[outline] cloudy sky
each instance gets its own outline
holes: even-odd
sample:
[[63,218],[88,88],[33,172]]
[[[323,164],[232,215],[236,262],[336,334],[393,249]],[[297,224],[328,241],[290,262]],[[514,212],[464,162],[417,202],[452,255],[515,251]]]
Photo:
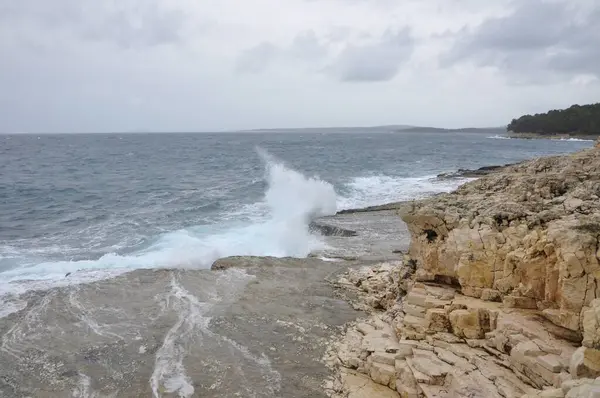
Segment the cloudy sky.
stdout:
[[600,102],[600,0],[163,0],[0,0],[0,132],[206,131],[259,128],[407,124],[447,127],[505,125],[513,116],[581,103]]

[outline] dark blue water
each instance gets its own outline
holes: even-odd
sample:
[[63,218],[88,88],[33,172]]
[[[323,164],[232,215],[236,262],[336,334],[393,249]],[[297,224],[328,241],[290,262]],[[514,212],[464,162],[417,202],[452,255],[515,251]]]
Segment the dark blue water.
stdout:
[[490,139],[490,134],[408,133],[340,133],[310,130],[305,132],[286,133],[193,134],[31,135],[0,136],[0,280],[5,282],[21,279],[50,280],[78,270],[108,270],[171,266],[207,267],[216,258],[224,255],[243,254],[304,256],[323,243],[306,231],[306,218],[332,213],[342,208],[357,207],[420,197],[454,188],[458,181],[439,181],[431,177],[441,172],[513,162],[544,155],[570,152],[591,146],[592,142]]

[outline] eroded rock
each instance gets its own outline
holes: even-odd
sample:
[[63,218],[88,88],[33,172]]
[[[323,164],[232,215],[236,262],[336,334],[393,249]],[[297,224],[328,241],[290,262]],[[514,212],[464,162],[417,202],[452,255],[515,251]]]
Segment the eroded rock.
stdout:
[[[410,256],[417,264],[416,273],[420,280],[453,282],[466,295],[492,301],[503,299],[506,305],[515,308],[540,309],[549,320],[559,326],[578,333],[582,332],[580,318],[584,309],[591,308],[592,300],[600,296],[600,269],[598,247],[600,232],[600,148],[593,148],[572,155],[542,158],[514,165],[464,185],[454,192],[415,203],[410,207],[405,207],[399,211],[411,234]],[[586,321],[591,325],[596,317],[589,313]],[[596,339],[588,334],[589,344],[597,344]]]

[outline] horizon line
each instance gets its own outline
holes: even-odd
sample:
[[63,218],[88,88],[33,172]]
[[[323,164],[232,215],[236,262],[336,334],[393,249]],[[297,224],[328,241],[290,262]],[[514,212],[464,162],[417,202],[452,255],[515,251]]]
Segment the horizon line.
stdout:
[[17,131],[0,131],[0,135],[34,135],[38,134],[45,135],[76,134],[224,134],[247,133],[272,132],[283,131],[320,130],[381,129],[390,128],[396,130],[391,132],[401,132],[415,129],[426,130],[440,130],[444,131],[475,130],[504,129],[507,126],[465,127],[452,128],[444,127],[440,127],[394,124],[388,125],[354,126],[330,127],[291,127],[269,128],[240,129],[234,130],[222,130],[218,131],[202,130],[163,131],[159,130],[144,130],[114,131],[79,131],[59,132],[49,131],[39,132]]

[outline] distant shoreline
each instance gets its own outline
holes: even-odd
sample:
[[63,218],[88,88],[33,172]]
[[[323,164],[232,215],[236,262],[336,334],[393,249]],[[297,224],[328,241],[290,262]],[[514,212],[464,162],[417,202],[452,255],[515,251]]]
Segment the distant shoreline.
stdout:
[[579,139],[588,140],[592,141],[600,137],[600,134],[550,134],[528,133],[510,133],[506,136],[510,138],[523,139],[548,139],[552,140],[569,139]]

